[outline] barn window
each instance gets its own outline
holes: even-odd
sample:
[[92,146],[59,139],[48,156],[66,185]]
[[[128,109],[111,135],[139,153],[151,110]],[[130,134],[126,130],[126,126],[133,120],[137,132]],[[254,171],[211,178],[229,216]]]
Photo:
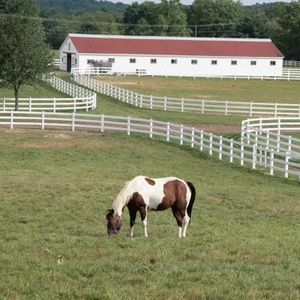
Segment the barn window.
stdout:
[[231,65],[237,65],[237,61],[236,60],[232,60],[231,63]]
[[115,63],[115,58],[108,58],[108,62]]
[[157,59],[151,59],[150,62],[152,64],[156,64],[157,63]]
[[192,65],[197,65],[197,60],[196,59],[192,59],[191,62]]
[[252,61],[250,62],[251,66],[256,66],[256,61]]
[[130,58],[130,63],[136,63],[136,59],[134,58]]
[[212,60],[211,63],[211,65],[217,65],[217,60]]
[[171,59],[171,64],[177,64],[177,59]]
[[270,65],[273,66],[277,65],[276,64],[276,61],[270,61]]

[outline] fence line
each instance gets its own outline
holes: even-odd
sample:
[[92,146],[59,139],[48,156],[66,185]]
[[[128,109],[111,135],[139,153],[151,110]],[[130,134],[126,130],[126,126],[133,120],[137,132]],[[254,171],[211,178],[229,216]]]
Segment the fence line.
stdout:
[[[73,131],[83,129],[96,130],[102,132],[109,130],[118,130],[126,132],[129,136],[132,132],[147,134],[151,139],[155,136],[165,139],[167,141],[179,141],[180,145],[187,145],[200,151],[206,151],[210,155],[217,155],[220,160],[227,158],[230,163],[237,162],[241,165],[249,165],[254,169],[261,166],[269,169],[269,173],[273,175],[274,172],[283,173],[285,178],[292,176],[297,176],[300,181],[300,152],[298,147],[293,148],[293,156],[290,151],[286,151],[286,148],[280,148],[277,152],[271,147],[266,147],[258,143],[251,144],[252,139],[247,140],[247,143],[242,140],[241,142],[215,135],[190,127],[166,122],[136,118],[104,115],[98,115],[71,113],[26,112],[14,111],[9,112],[0,112],[0,125],[8,126],[12,129],[16,127],[21,127],[26,126],[43,129],[50,128],[58,128],[69,129]],[[269,146],[274,142],[270,139]]]
[[249,119],[242,122],[241,135],[241,139],[244,143],[255,145],[256,148],[273,149],[277,153],[279,152],[288,154],[290,158],[295,158],[300,159],[300,139],[282,134],[286,132],[300,132],[300,118],[261,118],[257,119]]
[[300,67],[300,61],[288,60],[283,60],[283,66],[286,67]]
[[99,93],[107,95],[127,103],[135,105],[141,108],[169,110],[174,110],[184,112],[197,112],[201,114],[209,113],[213,112],[228,115],[232,114],[247,115],[251,117],[257,115],[267,115],[277,117],[283,116],[300,117],[300,104],[267,103],[241,102],[213,100],[202,100],[180,98],[164,97],[140,94],[100,81],[84,75],[75,74],[75,81]]
[[[49,76],[44,78],[50,85],[59,91],[65,93],[73,98],[30,98],[19,98],[19,110],[32,112],[35,111],[50,111],[54,112],[63,111],[69,111],[88,110],[96,108],[96,93],[71,83],[65,81],[54,76]],[[14,109],[15,105],[15,99],[3,97],[4,98],[0,98],[0,111],[9,111]]]
[[[222,74],[218,75],[207,74],[203,74],[183,75],[179,69],[177,77],[182,77],[205,78],[209,79],[210,78],[219,78],[221,79],[230,78],[235,80],[240,79],[244,79],[249,80],[253,79],[258,80],[285,80],[289,81],[294,80],[300,80],[300,68],[283,68],[282,75],[277,76],[277,75],[272,76],[256,75],[226,75]],[[71,73],[75,74],[86,75],[104,75],[125,76],[129,75],[138,76],[152,76],[152,77],[156,76],[151,71],[144,69],[127,69],[113,70],[107,67],[85,67],[83,68],[72,68]],[[169,75],[167,69],[162,73],[164,77],[172,76],[176,75]]]

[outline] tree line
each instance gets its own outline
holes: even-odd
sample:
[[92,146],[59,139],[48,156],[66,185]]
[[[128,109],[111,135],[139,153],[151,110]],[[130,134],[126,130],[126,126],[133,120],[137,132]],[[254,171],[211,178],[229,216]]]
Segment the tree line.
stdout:
[[130,6],[120,2],[114,3],[109,1],[81,0],[35,0],[40,7],[40,14],[46,35],[46,40],[54,49],[58,49],[61,45],[68,33],[103,34],[166,36],[218,37],[253,38],[271,38],[287,59],[292,60],[300,60],[300,0],[289,3],[279,2],[259,5],[243,6],[241,1],[227,0],[196,0],[190,5],[184,5],[178,0],[161,0],[160,4],[148,0],[142,3],[134,2]]

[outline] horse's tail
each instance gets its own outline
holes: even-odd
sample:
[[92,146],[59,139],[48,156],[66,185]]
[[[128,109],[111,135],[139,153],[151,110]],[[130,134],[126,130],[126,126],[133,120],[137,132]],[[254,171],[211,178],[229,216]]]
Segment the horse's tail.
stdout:
[[196,196],[196,191],[195,187],[191,182],[187,182],[187,184],[191,190],[191,196],[190,201],[187,208],[187,213],[190,218],[191,218],[191,215],[193,206]]

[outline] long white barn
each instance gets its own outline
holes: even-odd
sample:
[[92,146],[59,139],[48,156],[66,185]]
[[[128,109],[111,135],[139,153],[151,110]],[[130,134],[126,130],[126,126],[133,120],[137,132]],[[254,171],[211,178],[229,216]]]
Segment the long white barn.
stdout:
[[60,48],[60,70],[69,71],[74,68],[86,69],[90,67],[101,67],[107,69],[114,73],[138,73],[150,75],[188,76],[282,76],[283,55],[270,39],[248,39],[226,38],[199,38],[177,37],[135,36],[69,34]]

